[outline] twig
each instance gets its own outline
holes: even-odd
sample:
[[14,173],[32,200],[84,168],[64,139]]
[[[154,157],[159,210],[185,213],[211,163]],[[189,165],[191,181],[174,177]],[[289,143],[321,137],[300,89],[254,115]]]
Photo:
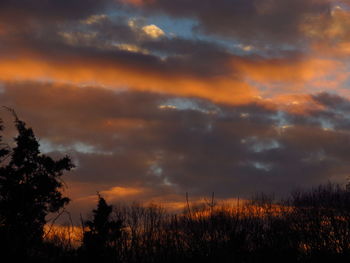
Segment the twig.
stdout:
[[192,218],[191,211],[190,207],[189,202],[188,192],[186,192],[186,200],[189,216],[191,218]]
[[43,237],[43,238],[47,238],[46,237],[51,231],[53,227],[53,226],[58,219],[62,214],[66,212],[64,208],[59,214],[58,212],[58,215],[53,219],[51,225],[50,223],[50,227],[49,229],[45,234]]

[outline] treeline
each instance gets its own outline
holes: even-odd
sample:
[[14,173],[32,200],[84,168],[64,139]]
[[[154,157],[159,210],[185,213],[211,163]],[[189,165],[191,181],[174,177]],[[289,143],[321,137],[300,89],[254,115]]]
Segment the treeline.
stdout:
[[[2,143],[0,149],[0,262],[86,262],[151,263],[208,262],[348,262],[350,258],[350,191],[334,184],[327,184],[311,190],[293,192],[287,200],[275,200],[269,196],[261,194],[244,203],[229,205],[215,204],[215,200],[195,206],[187,203],[182,213],[174,214],[168,212],[158,205],[109,205],[102,196],[98,196],[98,203],[88,220],[81,219],[81,239],[77,241],[50,229],[45,233],[45,225],[47,226],[47,216],[52,213],[60,213],[70,199],[61,195],[63,184],[61,175],[74,167],[68,156],[57,161],[39,152],[39,144],[32,130],[14,115],[18,134],[15,138],[14,146]],[[78,231],[76,226],[73,233],[66,227],[69,237]]]
[[277,202],[262,194],[253,200],[236,205],[213,205],[204,203],[200,206],[185,206],[183,213],[172,214],[155,204],[146,206],[138,205],[117,205],[113,207],[106,204],[105,200],[101,196],[91,219],[81,228],[82,236],[81,245],[77,247],[71,243],[74,241],[52,236],[47,242],[57,249],[54,258],[64,261],[105,262],[145,263],[162,262],[297,262],[348,262],[350,258],[350,192],[336,185],[329,184],[307,191],[294,192],[288,200]]

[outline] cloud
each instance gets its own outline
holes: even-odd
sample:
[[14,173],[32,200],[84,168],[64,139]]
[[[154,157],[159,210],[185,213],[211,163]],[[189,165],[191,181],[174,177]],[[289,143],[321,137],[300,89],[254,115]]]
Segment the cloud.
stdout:
[[99,11],[102,10],[112,3],[112,1],[106,0],[101,0],[97,1],[91,0],[47,0],[43,1],[29,0],[24,1],[20,0],[1,0],[0,7],[1,19],[7,19],[20,22],[29,19],[63,20],[68,19],[77,19],[82,18]]
[[[118,93],[100,88],[80,88],[55,84],[35,83],[4,83],[4,92],[0,96],[0,104],[15,108],[20,117],[33,127],[36,133],[44,144],[51,144],[45,149],[51,155],[70,154],[78,166],[73,173],[65,178],[72,194],[74,211],[85,209],[93,204],[91,197],[98,191],[107,195],[110,200],[138,200],[147,201],[164,199],[175,203],[183,200],[184,192],[189,192],[196,199],[215,191],[217,198],[249,197],[257,191],[274,192],[279,196],[283,196],[296,187],[305,187],[332,180],[343,184],[350,169],[347,159],[350,153],[349,137],[350,121],[348,117],[350,106],[349,100],[333,95],[322,93],[313,97],[322,107],[303,115],[283,111],[257,104],[248,104],[237,106],[227,105],[194,98],[183,98],[146,92],[127,91]],[[172,104],[175,108],[161,108],[165,104]],[[6,125],[11,132],[11,126],[7,120]],[[4,138],[12,138],[9,134]]]
[[205,0],[200,2],[184,0],[176,1],[167,0],[141,1],[127,1],[123,0],[123,4],[128,3],[148,12],[154,13],[161,12],[177,17],[188,17],[198,20],[198,25],[196,29],[209,34],[218,35],[225,37],[237,38],[248,43],[262,42],[268,45],[275,43],[296,44],[303,41],[305,36],[305,31],[302,29],[305,24],[312,27],[318,27],[319,19],[325,20],[327,22],[333,19],[334,12],[338,12],[340,6],[336,6],[332,14],[332,5],[337,1],[321,0],[313,0],[309,1],[297,0],[239,0],[229,1],[221,0],[217,1],[209,0]]
[[305,35],[311,38],[330,42],[349,41],[349,35],[350,17],[350,13],[348,8],[344,8],[339,5],[334,5],[331,9],[328,15],[326,17],[324,14],[316,16],[309,17],[307,23],[300,26]]
[[[269,58],[258,56],[238,56],[223,50],[217,45],[204,41],[193,41],[176,38],[165,38],[157,41],[133,42],[138,44],[116,43],[112,46],[102,45],[102,47],[93,44],[100,37],[86,33],[84,34],[62,34],[63,41],[49,42],[33,40],[27,42],[26,46],[8,45],[3,48],[2,59],[0,63],[0,79],[7,81],[15,79],[23,81],[30,81],[49,80],[60,83],[69,83],[79,85],[87,85],[92,84],[117,90],[125,88],[142,91],[149,91],[184,96],[192,96],[211,99],[214,101],[235,104],[241,104],[258,100],[259,96],[263,98],[275,98],[280,95],[299,94],[318,92],[326,90],[340,91],[346,96],[345,90],[341,91],[349,75],[347,71],[346,61],[336,60],[326,57],[320,58],[316,55],[292,54],[279,58]],[[163,52],[168,55],[164,58],[152,52]],[[93,41],[91,45],[80,45]]]
[[[190,192],[195,200],[214,191],[218,198],[225,199],[239,196],[248,197],[257,191],[275,192],[281,197],[297,186],[311,186],[331,179],[343,183],[350,169],[347,160],[349,155],[350,95],[347,88],[349,81],[349,13],[346,4],[328,0],[264,0],[204,1],[181,0],[123,1],[124,10],[114,1],[35,1],[5,1],[0,2],[0,103],[15,109],[21,118],[34,128],[42,143],[42,151],[57,156],[66,153],[70,154],[78,166],[67,179],[69,193],[74,200],[71,207],[75,211],[87,209],[98,190],[112,201],[136,199],[146,201],[166,199],[170,205],[179,206],[185,192]],[[189,35],[176,33],[183,18],[191,19],[194,30]],[[12,138],[14,131],[10,118],[4,113],[7,128],[5,138]]]
[[[235,43],[235,49],[230,49],[229,45],[212,38],[202,38],[198,39],[178,37],[165,33],[161,26],[144,18],[102,12],[104,4],[111,4],[104,1],[103,5],[85,7],[90,11],[72,20],[64,16],[58,23],[41,16],[36,17],[47,23],[28,23],[22,28],[8,22],[0,33],[1,44],[0,49],[0,79],[4,81],[18,80],[23,81],[33,81],[48,80],[60,83],[69,83],[81,86],[92,84],[117,90],[122,89],[157,92],[182,96],[192,96],[233,104],[242,104],[268,98],[275,100],[275,104],[285,104],[286,99],[309,93],[328,91],[336,92],[347,97],[346,84],[350,76],[347,71],[348,63],[344,58],[348,48],[345,37],[337,37],[343,40],[332,45],[326,40],[323,45],[314,42],[307,51],[303,49],[291,51],[258,53],[262,46],[249,44]],[[294,10],[302,10],[303,4],[297,0],[290,10],[273,1],[265,0],[256,2],[233,1],[235,8],[248,12],[253,5],[255,11],[251,15],[268,19],[271,14],[284,17],[284,11],[293,13],[290,23],[294,25]],[[173,15],[182,16],[183,6],[189,5],[194,8],[194,2],[181,2],[178,6],[164,0],[143,3],[142,9],[160,9],[168,12],[168,8],[175,8]],[[330,2],[312,0],[309,4],[304,1],[304,5],[315,14],[310,16],[327,19],[328,13],[318,13],[318,6],[327,6]],[[197,9],[187,11],[199,18],[208,11],[213,3],[208,1]],[[347,10],[336,8],[332,16],[333,22],[325,23],[338,25]],[[322,39],[327,30],[315,22],[319,26],[311,28],[318,34],[317,39]],[[39,12],[34,2],[28,1],[26,5],[33,4],[27,10],[29,14]],[[225,5],[232,5],[219,1],[213,6],[213,10],[225,9]],[[269,43],[274,43],[274,37],[260,28]],[[235,28],[233,21],[229,19],[223,25]],[[346,36],[346,27],[340,26],[340,34]],[[260,38],[254,32],[249,34],[258,40]],[[290,102],[304,104],[305,99]],[[49,1],[50,8],[54,9],[55,5]],[[68,8],[68,2],[60,8]],[[275,25],[283,24],[273,20]],[[256,21],[258,27],[264,24]],[[287,29],[286,34],[293,36]],[[295,35],[296,40],[302,38]]]
[[145,34],[154,39],[156,39],[165,35],[164,31],[155,25],[151,24],[153,25],[147,25],[142,27],[142,29],[145,33]]
[[[178,52],[165,58],[152,54],[147,54],[151,47],[143,49],[142,45],[116,44],[114,48],[101,48],[97,46],[80,46],[76,44],[84,41],[88,41],[95,36],[87,34],[77,36],[69,34],[63,35],[65,43],[59,42],[49,42],[33,40],[27,42],[25,46],[7,45],[3,50],[3,55],[0,64],[1,79],[8,81],[15,79],[25,81],[36,81],[44,79],[62,83],[73,83],[81,85],[91,83],[116,89],[126,87],[131,89],[146,90],[182,95],[205,97],[209,96],[217,100],[230,98],[227,95],[211,88],[216,84],[220,90],[236,95],[229,100],[241,101],[248,100],[253,92],[247,83],[242,83],[228,63],[224,64],[231,56],[227,53],[218,51],[215,46],[211,47],[207,43],[203,43],[203,51],[201,51],[201,41],[197,42],[198,48],[196,53],[183,55]],[[183,42],[183,48],[187,45],[195,46],[195,43]],[[168,44],[173,41],[167,40]],[[16,53],[15,57],[10,55]],[[171,45],[167,48],[171,50]]]

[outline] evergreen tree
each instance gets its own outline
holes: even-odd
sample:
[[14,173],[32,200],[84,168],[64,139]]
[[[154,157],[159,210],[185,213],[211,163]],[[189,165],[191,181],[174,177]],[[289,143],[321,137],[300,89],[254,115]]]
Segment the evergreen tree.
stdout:
[[72,169],[74,166],[68,156],[56,161],[50,157],[40,153],[38,141],[31,128],[27,128],[25,123],[17,118],[15,114],[15,124],[18,134],[14,139],[15,145],[13,148],[4,146],[0,151],[0,158],[1,162],[0,171],[0,231],[1,247],[6,249],[6,253],[21,256],[30,256],[28,255],[39,247],[42,241],[44,225],[46,224],[46,216],[50,213],[58,212],[62,208],[69,202],[69,198],[63,196],[60,191],[63,187],[63,183],[61,177],[64,171]]
[[121,220],[113,220],[111,217],[113,206],[112,205],[108,205],[105,199],[98,194],[98,201],[97,208],[93,210],[93,215],[92,220],[85,221],[85,224],[88,228],[88,230],[84,232],[83,245],[83,249],[86,251],[90,261],[93,262],[98,259],[101,260],[108,260],[112,258],[116,259],[116,244],[117,240],[121,237],[123,224]]

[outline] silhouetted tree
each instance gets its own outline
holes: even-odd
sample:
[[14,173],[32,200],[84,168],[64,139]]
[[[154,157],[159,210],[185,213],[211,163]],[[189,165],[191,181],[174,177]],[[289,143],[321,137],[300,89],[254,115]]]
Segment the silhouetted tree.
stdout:
[[108,205],[105,199],[98,194],[98,201],[97,208],[93,210],[93,216],[92,220],[85,221],[85,224],[88,228],[88,230],[84,232],[83,243],[83,248],[88,256],[88,259],[92,262],[96,260],[109,260],[112,258],[116,260],[116,245],[117,240],[121,237],[123,224],[122,220],[113,220],[111,217],[113,206],[112,205]]
[[0,173],[0,231],[1,247],[6,249],[6,253],[19,256],[30,256],[30,253],[37,250],[42,241],[43,235],[43,229],[46,222],[46,216],[50,213],[58,212],[62,208],[69,202],[69,198],[62,196],[60,189],[64,186],[61,177],[65,170],[70,170],[73,166],[70,157],[65,157],[57,161],[50,157],[40,153],[38,141],[31,128],[27,128],[25,123],[14,114],[15,118],[15,124],[18,134],[14,139],[15,145],[13,148],[3,145],[0,151],[0,158],[1,162]]

